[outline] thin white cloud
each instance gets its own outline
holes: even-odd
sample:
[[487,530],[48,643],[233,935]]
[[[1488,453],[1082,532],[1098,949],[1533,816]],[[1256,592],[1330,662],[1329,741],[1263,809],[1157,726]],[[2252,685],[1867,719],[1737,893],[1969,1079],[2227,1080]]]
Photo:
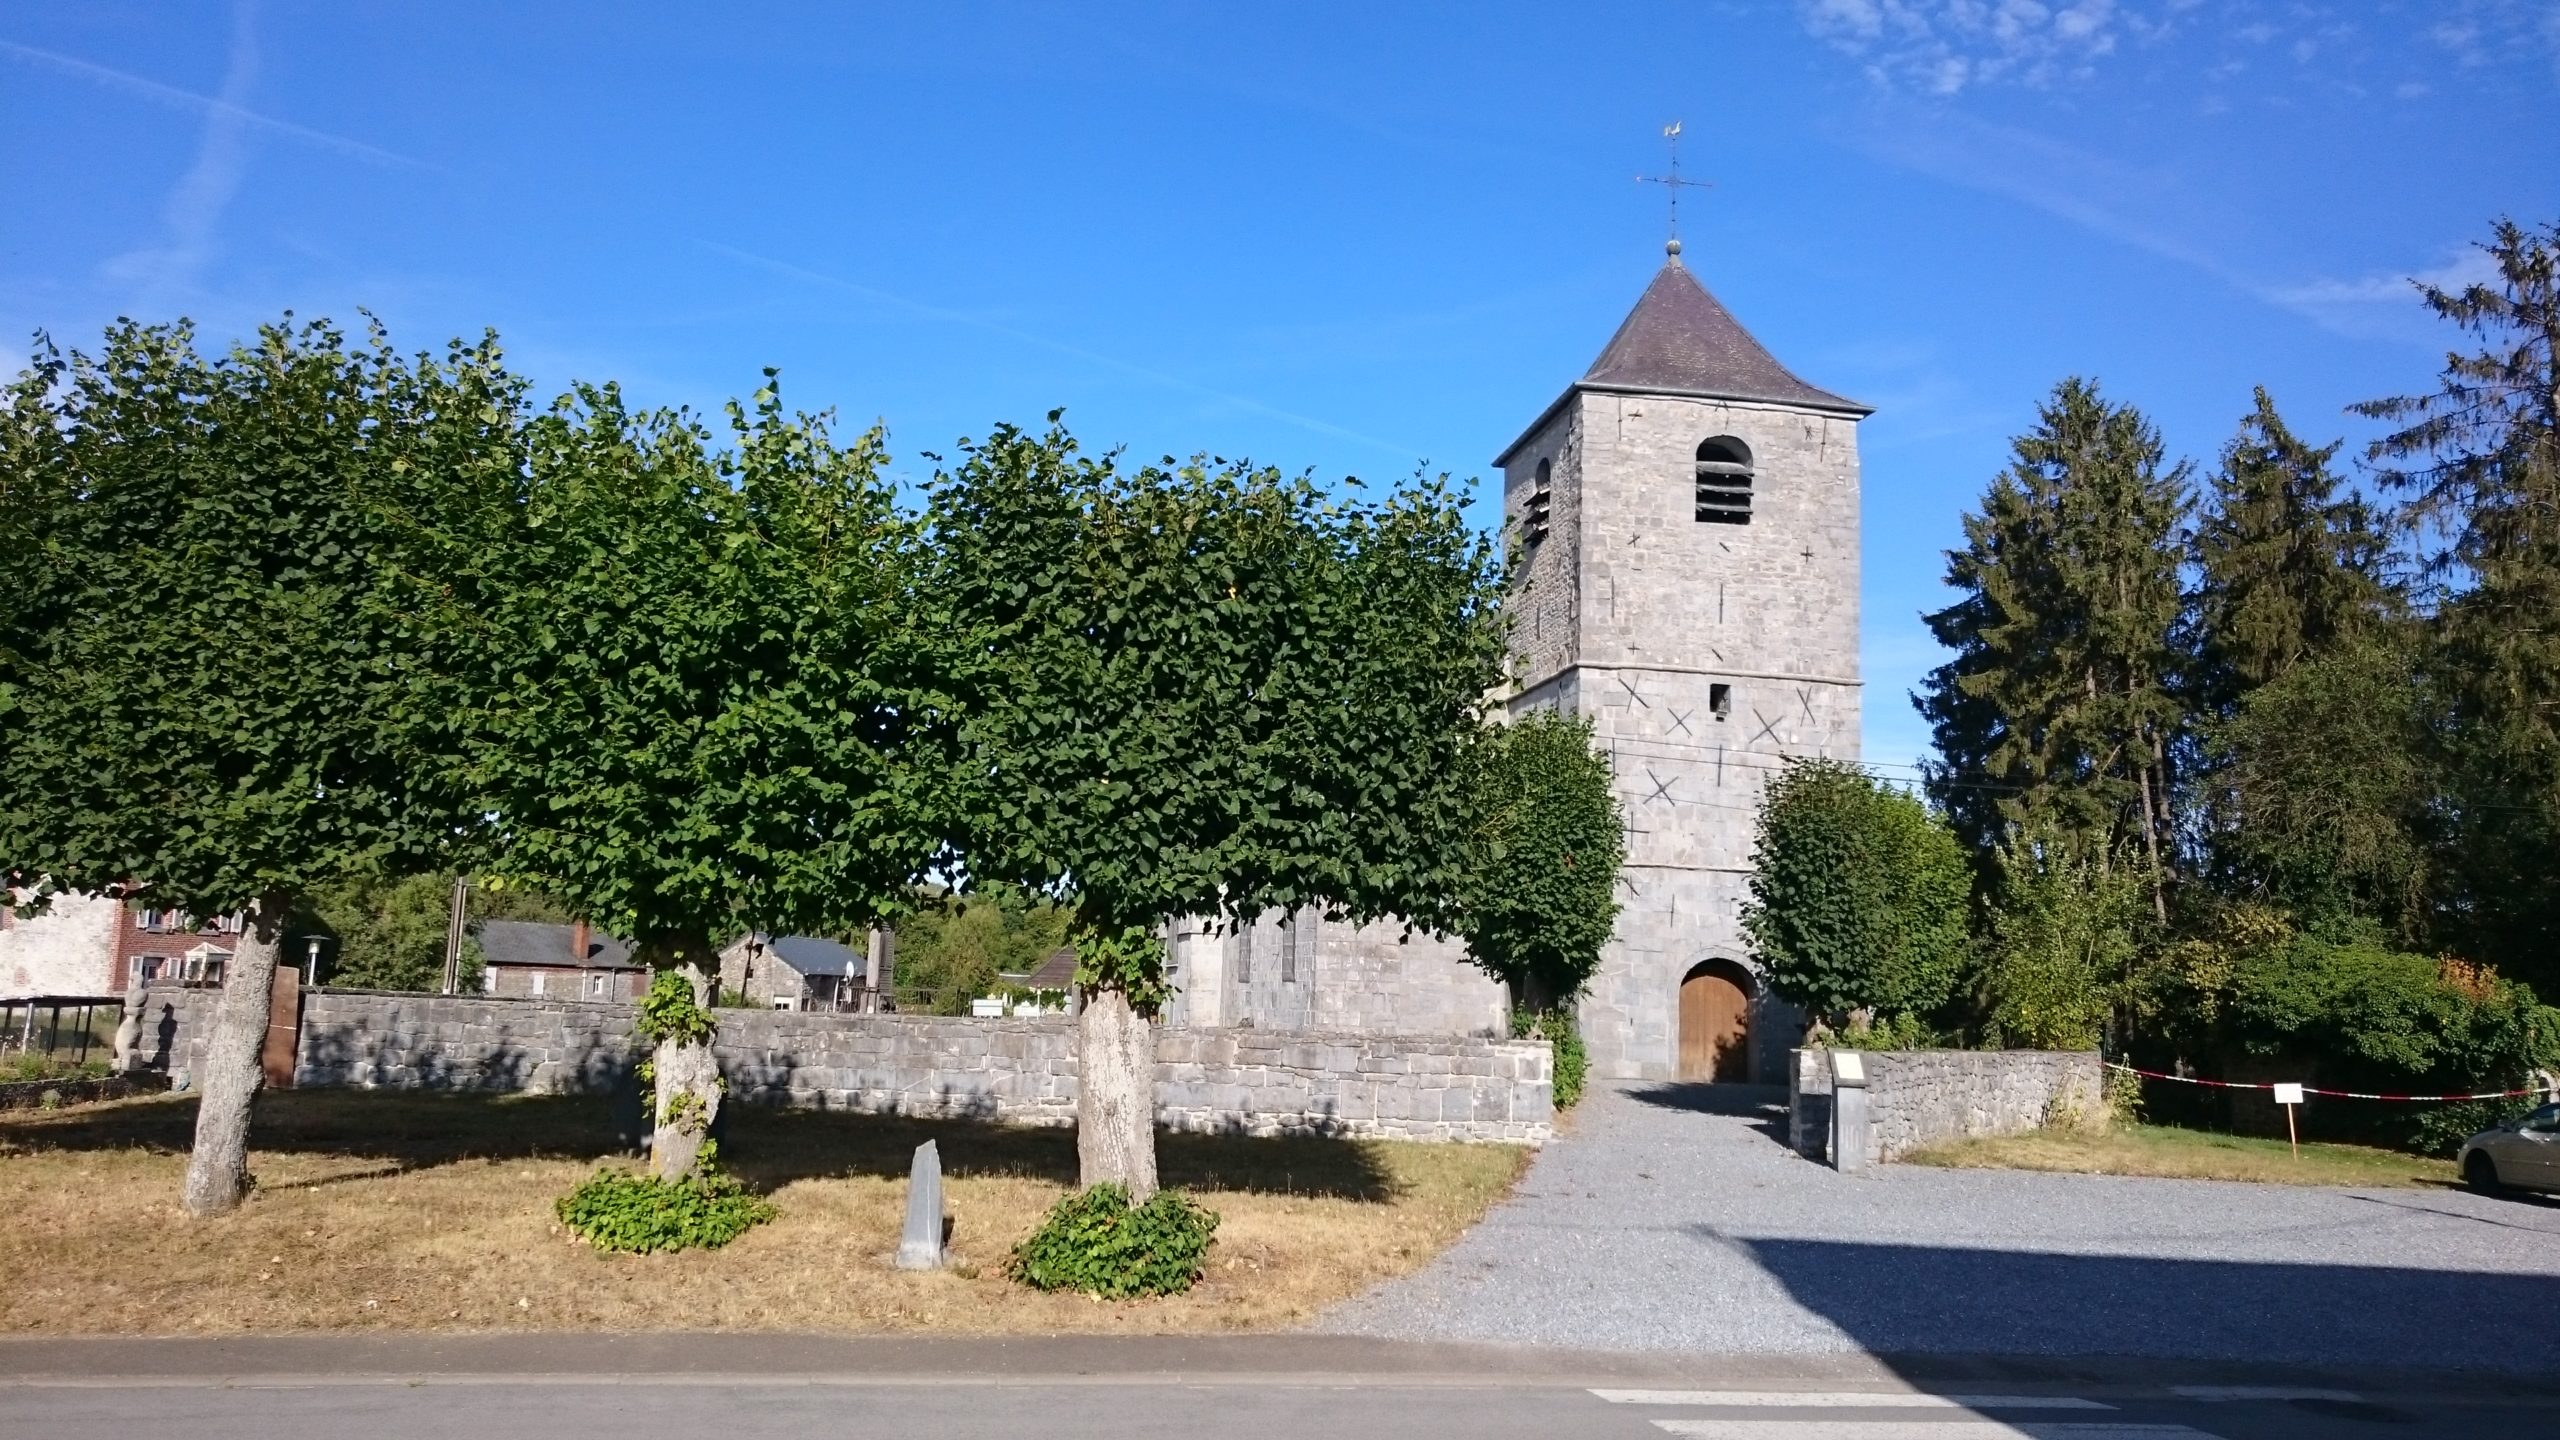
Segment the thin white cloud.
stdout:
[[2336,333],[2365,338],[2393,338],[2433,333],[2439,326],[2420,308],[2419,284],[2457,292],[2472,285],[2495,282],[2499,273],[2493,260],[2479,249],[2470,247],[2439,267],[2379,273],[2349,280],[2325,279],[2264,288],[2263,298],[2304,315]]
[[248,109],[229,94],[210,97],[60,53],[0,39],[0,56],[86,80],[98,85],[159,104],[230,121],[249,128],[304,142],[368,163],[402,168],[435,169],[430,164],[365,142],[299,125]]
[[2247,261],[2194,237],[2208,223],[2196,219],[2197,207],[2174,173],[2129,166],[2033,132],[1979,121],[1945,107],[1893,100],[1848,142],[1878,159],[1934,178],[2007,198],[2127,246],[2195,269],[2260,302],[2292,312],[2339,336],[2431,342],[2432,324],[2417,305],[2412,276],[2452,289],[2489,277],[2487,257],[2469,249],[2433,270],[2400,271],[2346,280],[2274,281]]
[[258,60],[253,11],[246,0],[235,7],[232,38],[219,101],[208,108],[196,158],[165,203],[166,238],[162,244],[115,257],[103,267],[109,279],[137,287],[136,312],[154,318],[183,305],[195,292],[204,266],[212,254],[219,222],[237,192],[246,163],[245,102],[255,84]]
[[1240,395],[1011,326],[970,312],[932,305],[723,244],[705,241],[704,247],[732,259],[812,285],[830,289],[936,321],[975,328],[1169,388],[1245,410],[1314,433],[1390,452],[1410,462],[1423,454],[1419,448],[1363,434]]
[[2117,0],[1847,0],[1797,0],[1802,22],[1814,36],[1863,62],[1872,78],[1888,86],[1947,96],[1976,85],[2005,81],[2040,87],[2090,73],[2096,62],[2116,50],[2122,36],[2158,34],[2168,19],[2118,7]]

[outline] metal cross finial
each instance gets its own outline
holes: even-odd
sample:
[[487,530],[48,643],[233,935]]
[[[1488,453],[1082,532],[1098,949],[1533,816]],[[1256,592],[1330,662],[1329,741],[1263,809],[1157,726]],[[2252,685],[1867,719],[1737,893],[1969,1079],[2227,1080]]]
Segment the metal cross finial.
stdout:
[[1676,264],[1682,249],[1678,229],[1678,201],[1681,188],[1712,188],[1712,182],[1684,179],[1680,173],[1678,143],[1682,130],[1682,122],[1676,121],[1662,129],[1669,151],[1669,174],[1660,177],[1640,175],[1635,178],[1641,183],[1657,183],[1665,185],[1669,193],[1669,238],[1666,245],[1666,252]]

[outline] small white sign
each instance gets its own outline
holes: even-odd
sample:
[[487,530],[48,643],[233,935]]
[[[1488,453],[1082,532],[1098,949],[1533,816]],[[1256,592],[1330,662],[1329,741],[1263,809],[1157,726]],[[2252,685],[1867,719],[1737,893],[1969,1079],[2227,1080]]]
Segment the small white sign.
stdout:
[[1835,1084],[1864,1086],[1863,1057],[1858,1051],[1832,1051],[1832,1056]]
[[2303,1104],[2305,1099],[2304,1086],[2299,1083],[2280,1082],[2273,1085],[2273,1098],[2277,1104],[2290,1106]]

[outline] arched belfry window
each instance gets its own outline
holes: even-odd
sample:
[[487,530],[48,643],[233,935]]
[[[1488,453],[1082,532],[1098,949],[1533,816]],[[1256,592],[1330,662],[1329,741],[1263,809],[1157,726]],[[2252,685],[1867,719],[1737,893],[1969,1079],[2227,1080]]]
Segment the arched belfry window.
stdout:
[[1749,449],[1744,442],[1729,435],[1702,441],[1696,452],[1695,489],[1695,517],[1698,522],[1743,525],[1750,522],[1753,478],[1754,473]]
[[1523,514],[1522,531],[1525,543],[1533,546],[1547,538],[1551,527],[1552,499],[1552,472],[1550,459],[1541,458],[1536,467],[1534,485]]

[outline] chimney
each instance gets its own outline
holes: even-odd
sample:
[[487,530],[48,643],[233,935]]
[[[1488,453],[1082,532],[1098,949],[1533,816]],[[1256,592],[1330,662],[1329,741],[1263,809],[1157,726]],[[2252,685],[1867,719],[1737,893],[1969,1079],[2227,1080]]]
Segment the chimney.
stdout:
[[589,922],[583,918],[574,922],[572,944],[572,962],[583,967],[586,964],[590,948],[590,935]]

